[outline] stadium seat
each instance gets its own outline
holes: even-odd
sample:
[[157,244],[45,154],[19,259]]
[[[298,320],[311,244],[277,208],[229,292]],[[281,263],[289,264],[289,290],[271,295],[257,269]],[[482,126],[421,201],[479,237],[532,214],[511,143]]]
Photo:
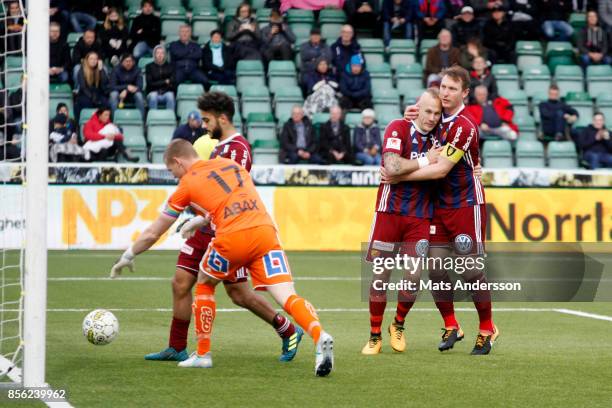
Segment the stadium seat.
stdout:
[[537,140],[537,130],[535,121],[532,116],[524,115],[514,115],[513,122],[519,127],[519,140]]
[[540,43],[536,41],[518,41],[516,44],[515,49],[517,56],[517,65],[520,71],[525,67],[537,65],[541,65],[543,61],[542,58],[543,52],[542,47]]
[[403,65],[397,66],[396,74],[397,84],[397,88],[401,95],[404,96],[408,90],[417,88],[418,89],[423,88],[423,68],[421,64],[417,63]]
[[[149,163],[149,148],[145,145],[140,145],[138,146],[129,146],[129,154],[133,157],[138,157],[139,159],[138,163]],[[129,161],[126,158],[120,155],[118,159],[120,163],[125,163]]]
[[67,37],[67,43],[72,51],[73,48],[82,36],[82,33],[78,33],[72,32],[73,33],[69,33]]
[[515,89],[519,89],[519,78],[517,66],[513,64],[496,64],[492,66],[492,74],[495,76],[499,95],[504,96],[507,92]]
[[523,90],[516,89],[511,91],[507,91],[504,97],[513,105],[514,111],[514,117],[523,116],[530,116],[527,96]]
[[546,56],[547,64],[552,72],[554,72],[556,66],[561,65],[571,65],[575,64],[575,54],[571,42],[554,41],[550,41],[547,45],[546,50]]
[[524,68],[522,77],[524,85],[524,90],[527,96],[531,97],[535,94],[540,92],[547,91],[550,85],[551,79],[550,71],[546,65],[539,65]]
[[263,86],[252,86],[247,88],[243,91],[241,100],[242,108],[242,117],[248,118],[250,113],[272,113],[270,97],[267,87]]
[[258,8],[256,12],[256,20],[259,25],[260,29],[267,25],[268,25],[269,19],[272,9],[270,8]]
[[177,104],[177,115],[184,121],[186,116],[192,109],[196,104],[198,98],[204,93],[204,87],[200,84],[181,84],[178,86],[176,98]]
[[265,8],[265,6],[266,0],[252,0],[251,3],[251,7],[255,10],[259,10]]
[[574,28],[575,32],[579,31],[581,29],[586,26],[586,15],[583,13],[572,13],[570,16],[569,21],[570,25]]
[[578,122],[574,125],[578,127],[587,126],[591,123],[591,121],[594,111],[591,97],[588,93],[584,92],[571,92],[567,94],[565,99],[566,103],[578,111],[579,117]]
[[362,117],[361,113],[349,112],[345,114],[344,122],[352,129],[359,125],[362,121]]
[[7,90],[9,90],[9,93],[18,89],[22,87],[22,79],[23,73],[20,68],[11,70],[9,67],[7,72],[6,70],[6,83],[5,85]]
[[74,115],[73,97],[71,88],[69,84],[50,84],[49,91],[49,114],[51,119],[55,116],[56,108],[58,103],[65,103],[68,107],[70,113]]
[[236,83],[237,85],[237,89],[241,94],[245,88],[252,86],[264,86],[265,82],[264,67],[262,62],[258,60],[240,60],[237,64],[236,73],[237,79]]
[[578,156],[574,142],[570,141],[565,141],[559,142],[555,141],[551,141],[548,145],[547,151],[549,164],[549,168],[564,169],[574,169],[578,167]]
[[513,167],[513,161],[512,150],[510,142],[506,140],[489,140],[484,143],[482,155],[483,155],[483,166],[487,168],[506,168]]
[[384,132],[386,128],[390,122],[396,119],[398,119],[398,114],[393,112],[376,112],[377,121],[381,130],[381,136],[384,135]]
[[147,65],[154,61],[154,58],[152,57],[141,57],[138,61],[138,66],[141,70],[143,74],[144,76],[145,74],[146,65]]
[[323,112],[319,112],[312,115],[314,116],[311,118],[312,122],[314,128],[318,131],[320,125],[328,121],[329,119],[329,113]]
[[238,8],[244,1],[242,0],[218,0],[220,10],[234,10]]
[[342,25],[346,22],[346,16],[343,10],[335,9],[324,9],[320,11],[319,18],[319,22],[321,30],[321,36],[325,39],[327,39],[329,44],[339,37]]
[[187,5],[190,10],[196,10],[200,8],[211,7],[215,7],[215,0],[187,0]]
[[165,5],[162,9],[160,14],[161,22],[161,27],[162,37],[168,38],[170,36],[178,35],[179,29],[180,26],[186,23],[186,13],[184,8],[170,5]]
[[296,44],[300,44],[309,38],[310,31],[315,21],[313,11],[309,10],[293,9],[289,9],[287,12],[287,20],[291,29],[296,37],[297,37]]
[[368,64],[367,68],[370,74],[371,80],[371,85],[372,89],[376,88],[380,88],[387,89],[393,87],[392,82],[392,76],[391,69],[388,63],[382,63],[380,64]]
[[548,92],[539,92],[541,93],[537,93],[532,96],[531,104],[533,113],[533,117],[536,123],[540,123],[540,118],[539,105],[540,103],[548,100]]
[[587,90],[591,95],[596,96],[603,94],[608,94],[612,93],[612,67],[608,65],[592,65],[587,67],[587,72],[586,76],[587,84]]
[[557,65],[555,69],[555,82],[560,89],[561,96],[566,96],[568,92],[584,92],[583,79],[583,72],[580,66],[576,65]]
[[274,113],[276,118],[279,118],[285,114],[290,114],[293,106],[298,105],[302,106],[304,101],[302,95],[301,90],[297,85],[292,87],[287,87],[278,89],[275,94],[275,100]]
[[293,61],[278,61],[274,60],[269,62],[268,71],[268,80],[270,92],[274,94],[279,88],[298,86],[295,65]]
[[384,49],[384,45],[382,39],[372,38],[365,38],[358,40],[361,46],[361,50],[364,56],[367,65],[381,64],[385,62]]
[[389,62],[392,69],[398,71],[400,67],[416,63],[416,46],[413,40],[409,39],[391,39],[389,46],[389,55],[390,53]]
[[123,132],[122,133],[124,137],[124,144],[127,146],[141,146],[146,145],[145,135],[144,134],[143,119],[139,110],[137,109],[117,109],[114,113],[113,122],[122,128]]
[[400,100],[400,96],[397,90],[392,88],[372,88],[373,102],[377,110],[384,105],[388,105],[397,108],[399,105]]
[[96,109],[94,108],[83,108],[80,112],[79,125],[80,129],[80,133],[83,139],[84,139],[84,137],[83,128],[85,124],[91,117],[96,111]]
[[538,141],[520,140],[516,142],[516,166],[521,168],[526,167],[530,167],[541,168],[545,167],[544,152],[542,143]]
[[262,140],[277,140],[275,128],[274,117],[268,113],[250,113],[247,118],[247,129],[246,133],[249,141],[252,145],[255,141]]
[[209,40],[211,31],[219,28],[219,23],[218,12],[216,8],[207,6],[199,6],[193,10],[192,17],[192,27],[194,36],[198,37],[198,43],[203,44]]
[[415,104],[424,91],[424,89],[420,87],[414,87],[403,90],[399,90],[403,97],[403,106]]
[[429,49],[439,43],[437,39],[422,39],[419,48],[419,56],[421,60],[421,64],[424,66],[426,65],[426,61],[425,61],[427,53]]
[[254,164],[261,165],[271,165],[278,164],[279,144],[277,140],[258,140],[253,143],[253,158]]
[[612,94],[600,94],[597,98],[596,103],[597,111],[602,113],[605,117],[607,127],[612,127]]
[[377,116],[382,117],[388,117],[393,116],[396,118],[400,117],[402,113],[399,104],[380,103],[378,104],[374,103],[374,109]]
[[152,146],[166,146],[169,142],[176,127],[176,118],[174,114],[171,110],[161,109],[151,109],[148,113],[146,121],[147,133],[147,139]]

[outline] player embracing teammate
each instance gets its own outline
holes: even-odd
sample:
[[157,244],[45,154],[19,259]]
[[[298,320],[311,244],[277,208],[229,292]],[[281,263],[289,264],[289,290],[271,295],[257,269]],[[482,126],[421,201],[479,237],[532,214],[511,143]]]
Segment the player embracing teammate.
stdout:
[[[463,102],[469,91],[470,78],[466,70],[456,65],[443,71],[439,94],[443,111],[441,121],[436,130],[434,144],[439,156],[431,155],[435,160],[421,158],[415,171],[414,161],[399,157],[397,169],[382,168],[382,186],[409,183],[427,182],[432,186],[433,214],[431,221],[429,239],[430,243],[429,258],[443,259],[452,255],[459,256],[484,256],[484,240],[486,216],[484,189],[476,173],[479,167],[479,133],[474,121],[466,111]],[[456,342],[463,339],[464,334],[455,316],[451,281],[445,269],[429,269],[430,280],[439,290],[432,291],[436,305],[444,320],[444,332],[438,348],[442,351],[451,349]],[[479,318],[479,331],[472,354],[477,355],[488,354],[500,332],[493,323],[490,291],[484,289],[472,291],[472,296]],[[461,278],[471,284],[487,284],[485,272],[475,268],[462,273]],[[404,120],[418,119],[424,106],[421,100],[418,106],[408,107]],[[385,135],[385,146],[389,136],[389,127]],[[404,206],[412,206],[410,198]]]

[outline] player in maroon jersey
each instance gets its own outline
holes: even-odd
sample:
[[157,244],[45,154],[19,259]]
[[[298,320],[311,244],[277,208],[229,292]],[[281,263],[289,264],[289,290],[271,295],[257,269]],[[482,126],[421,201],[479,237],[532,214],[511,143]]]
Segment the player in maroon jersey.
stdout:
[[[433,211],[433,204],[431,200],[431,182],[417,182],[409,181],[396,184],[383,184],[379,185],[372,231],[366,260],[373,262],[397,254],[413,257],[427,255],[429,242],[430,222]],[[400,174],[405,171],[414,171],[436,160],[437,151],[432,150],[434,139],[433,133],[441,115],[442,107],[436,90],[428,89],[420,98],[421,108],[415,120],[398,119],[391,122],[386,128],[384,137],[382,165],[389,174]],[[386,290],[380,287],[381,282],[388,282],[391,270],[387,270],[379,274],[374,270],[369,299],[370,319],[370,338],[362,350],[362,354],[371,355],[381,353],[381,329],[384,311],[386,306]],[[416,298],[417,290],[403,290],[398,293],[398,302],[395,318],[389,329],[391,348],[402,353],[405,349],[404,320]],[[414,274],[408,274],[403,278],[419,284],[420,270],[416,270]]]
[[[437,196],[434,201],[434,214],[431,225],[431,245],[429,256],[444,258],[451,254],[451,248],[458,256],[473,256],[484,255],[484,248],[486,213],[484,190],[479,178],[473,172],[479,164],[479,138],[478,127],[472,117],[466,112],[463,100],[468,96],[470,79],[468,72],[461,67],[453,66],[443,72],[440,88],[440,96],[444,110],[438,130],[436,145],[441,147],[440,158],[434,163],[412,172],[402,171],[401,175],[389,174],[382,169],[384,182],[394,183],[402,181],[421,181],[443,179],[436,189]],[[497,327],[493,324],[491,299],[489,290],[476,290],[472,295],[480,319],[479,332],[472,354],[477,355],[488,354],[499,333]],[[433,291],[437,306],[444,320],[445,328],[439,348],[440,351],[451,349],[457,341],[462,340],[464,335],[455,317],[452,295],[452,290],[448,291]],[[462,278],[469,283],[487,283],[484,271],[474,269],[463,274]],[[445,284],[451,287],[447,271],[430,270],[430,279],[435,283]],[[409,107],[406,112],[405,118],[413,117],[419,108]]]
[[[172,284],[173,288],[173,314],[168,348],[160,352],[146,355],[146,360],[182,361],[190,357],[186,351],[188,332],[192,310],[192,289],[196,282],[200,262],[211,240],[215,236],[214,230],[203,217],[196,217],[183,226],[181,231],[184,236],[192,234],[185,242],[180,251]],[[234,114],[234,106],[232,98],[223,93],[209,92],[198,99],[198,106],[212,138],[220,141],[211,152],[210,160],[216,157],[229,158],[237,162],[250,172],[252,162],[250,145],[247,140],[237,132],[231,121]],[[264,297],[252,291],[247,282],[246,270],[242,270],[237,273],[241,278],[234,283],[224,282],[226,291],[234,303],[249,310],[273,326],[283,341],[281,361],[290,361],[294,358],[303,333],[302,329],[293,325],[286,317],[276,311]]]

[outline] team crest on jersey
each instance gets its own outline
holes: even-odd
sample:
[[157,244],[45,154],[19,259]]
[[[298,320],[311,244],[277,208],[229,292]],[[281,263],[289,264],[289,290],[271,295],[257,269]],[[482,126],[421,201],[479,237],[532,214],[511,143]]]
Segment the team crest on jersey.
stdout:
[[[394,149],[398,150],[401,149],[401,141],[399,138],[395,137],[390,137],[392,138],[387,139],[386,146],[387,149]],[[397,136],[397,132],[393,131],[393,136]]]
[[415,248],[416,254],[420,257],[424,257],[427,255],[429,247],[429,241],[426,239],[421,239],[416,243]]
[[449,157],[451,157],[456,153],[457,149],[451,145],[448,145],[447,149],[446,147],[446,155]]
[[463,255],[467,254],[471,251],[473,244],[472,238],[469,235],[465,234],[461,234],[457,236],[456,236],[454,244],[456,252],[459,254]]

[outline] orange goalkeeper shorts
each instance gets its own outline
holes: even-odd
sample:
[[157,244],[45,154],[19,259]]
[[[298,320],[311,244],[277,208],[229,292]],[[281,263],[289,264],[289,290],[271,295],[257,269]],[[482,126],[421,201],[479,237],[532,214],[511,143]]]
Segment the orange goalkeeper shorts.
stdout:
[[216,236],[212,239],[200,264],[200,270],[210,277],[227,282],[235,282],[240,278],[236,273],[241,267],[248,269],[253,287],[257,289],[265,289],[265,287],[282,283],[292,282],[292,276],[286,256],[279,242],[275,228],[269,225],[263,225],[247,229]]

